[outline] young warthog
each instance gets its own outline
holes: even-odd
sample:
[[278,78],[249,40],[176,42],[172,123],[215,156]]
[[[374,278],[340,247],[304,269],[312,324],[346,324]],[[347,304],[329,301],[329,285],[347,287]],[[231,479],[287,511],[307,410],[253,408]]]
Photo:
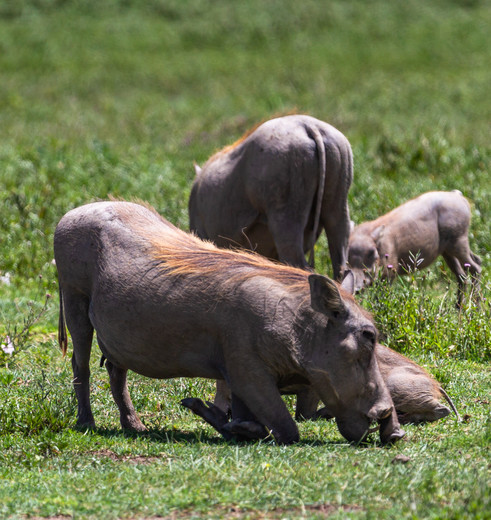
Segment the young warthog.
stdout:
[[459,421],[459,415],[451,399],[435,379],[423,368],[406,357],[385,346],[378,344],[375,350],[377,361],[384,380],[390,392],[401,423],[414,423],[435,421],[449,415],[450,409],[439,402],[444,398],[449,404]]
[[[446,417],[451,410],[440,402],[443,397],[449,404],[459,421],[459,415],[451,399],[434,378],[423,368],[406,357],[383,345],[377,344],[375,350],[375,354],[380,371],[393,400],[394,406],[401,424],[410,423],[430,422]],[[319,398],[311,386],[290,384],[280,388],[282,393],[297,394],[297,403],[295,416],[297,420],[316,419],[322,418],[329,419],[333,416],[327,407],[318,410]],[[217,386],[217,391],[214,403],[223,413],[230,413],[230,391],[224,381],[218,381]]]
[[196,167],[197,175],[192,188],[189,203],[190,227],[200,238],[210,239],[221,247],[239,247],[252,249],[262,255],[296,267],[307,268],[308,264],[304,255],[310,251],[312,267],[314,245],[323,227],[326,232],[335,278],[339,278],[346,265],[350,224],[347,196],[353,177],[352,149],[345,136],[331,125],[306,115],[293,115],[268,120],[236,143],[212,156],[201,169]]
[[287,266],[273,264],[258,255],[222,250],[178,229],[147,207],[127,202],[98,202],[72,210],[63,217],[56,228],[54,246],[60,286],[60,346],[66,353],[67,341],[64,318],[72,337],[74,384],[78,405],[78,426],[95,426],[89,396],[89,364],[92,336],[95,329],[99,346],[105,358],[113,396],[119,408],[122,427],[140,431],[145,429],[135,412],[127,388],[126,378],[128,369],[152,378],[199,377],[226,380],[231,389],[235,423],[219,431],[232,434],[253,424],[266,426],[278,443],[292,443],[299,439],[298,429],[281,398],[278,388],[286,381],[302,381],[310,384],[336,418],[340,432],[349,440],[358,441],[364,437],[372,421],[380,421],[382,442],[390,442],[402,436],[392,402],[374,357],[377,332],[372,320],[339,285],[325,277]]
[[354,228],[349,238],[348,263],[355,276],[355,289],[359,290],[366,284],[371,283],[371,278],[380,266],[383,270],[383,275],[392,278],[398,273],[403,274],[416,268],[423,268],[431,264],[441,254],[458,280],[458,306],[460,306],[467,272],[472,276],[474,287],[478,288],[481,269],[481,259],[470,250],[468,239],[468,230],[471,216],[469,203],[458,190],[451,192],[428,192],[407,202],[375,220],[363,223]]

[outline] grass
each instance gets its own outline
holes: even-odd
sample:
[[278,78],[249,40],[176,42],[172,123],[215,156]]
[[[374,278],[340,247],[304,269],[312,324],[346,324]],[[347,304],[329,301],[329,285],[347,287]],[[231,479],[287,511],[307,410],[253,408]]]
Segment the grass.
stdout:
[[[116,409],[110,398],[105,370],[100,369],[95,358],[92,366],[94,411],[99,428],[92,432],[71,430],[74,414],[74,405],[70,387],[70,368],[67,360],[61,360],[51,339],[51,348],[35,347],[30,356],[51,354],[50,375],[37,376],[39,361],[36,357],[15,373],[14,380],[1,388],[2,427],[0,439],[3,458],[1,466],[0,515],[15,518],[30,514],[45,516],[57,514],[86,518],[133,518],[171,515],[173,511],[188,511],[183,517],[226,517],[231,507],[239,511],[242,518],[253,518],[282,507],[286,518],[301,518],[301,505],[329,504],[334,507],[334,517],[345,517],[346,513],[340,506],[351,507],[350,517],[362,518],[376,514],[382,518],[407,517],[443,518],[482,517],[489,506],[489,445],[491,430],[488,411],[491,380],[477,363],[450,360],[434,362],[439,374],[466,422],[458,424],[453,417],[425,426],[407,425],[407,438],[392,448],[381,448],[375,441],[362,449],[345,444],[332,423],[314,422],[300,424],[302,441],[296,446],[279,447],[269,442],[250,444],[227,444],[209,427],[194,420],[187,411],[178,406],[179,399],[189,395],[212,396],[212,384],[201,381],[178,380],[166,382],[153,381],[132,375],[130,391],[150,432],[137,435],[126,434],[119,429]],[[16,408],[7,412],[15,421],[6,424],[3,415],[11,394],[15,394]],[[399,454],[410,458],[407,463],[394,461]],[[31,401],[42,404],[37,412]],[[316,517],[312,510],[306,517]]]
[[[382,2],[340,1],[248,0],[237,4],[219,0],[151,0],[144,5],[134,0],[7,0],[0,5],[0,277],[0,343],[13,340],[14,354],[0,353],[0,517],[13,519],[39,517],[122,518],[490,518],[490,347],[489,264],[491,259],[489,141],[491,62],[490,5],[480,0]],[[178,405],[182,396],[213,397],[213,383],[199,380],[152,381],[132,374],[130,392],[148,432],[134,436],[121,431],[105,371],[99,367],[96,344],[92,361],[92,400],[98,428],[93,431],[73,430],[76,412],[69,359],[63,359],[56,344],[57,310],[56,270],[52,263],[52,237],[57,221],[71,208],[109,195],[147,200],[172,222],[187,229],[187,199],[194,174],[193,161],[202,164],[214,151],[231,142],[259,121],[290,111],[305,112],[334,124],[351,140],[355,160],[355,179],[349,195],[351,214],[356,223],[376,217],[423,191],[460,189],[472,204],[471,247],[483,259],[482,306],[478,310],[469,299],[460,314],[454,308],[456,284],[442,260],[389,286],[380,281],[360,296],[360,302],[373,313],[385,343],[423,364],[445,387],[465,420],[458,424],[452,416],[425,426],[408,425],[406,438],[392,448],[382,448],[374,439],[366,448],[346,445],[333,423],[300,423],[301,443],[281,448],[272,443],[228,443]],[[324,237],[317,246],[318,271],[331,270]],[[406,463],[396,461],[399,454],[410,458]]]

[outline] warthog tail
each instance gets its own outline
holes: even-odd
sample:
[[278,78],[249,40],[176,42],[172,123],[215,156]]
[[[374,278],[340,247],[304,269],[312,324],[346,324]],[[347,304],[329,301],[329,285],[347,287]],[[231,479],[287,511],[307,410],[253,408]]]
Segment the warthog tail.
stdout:
[[61,286],[59,286],[59,293],[60,309],[59,313],[58,336],[58,342],[61,350],[64,357],[67,353],[68,341],[67,335],[66,324],[64,314],[63,298]]
[[313,269],[315,266],[315,253],[314,251],[320,219],[321,210],[324,193],[326,176],[326,153],[323,139],[318,129],[314,128],[312,131],[319,158],[319,173],[318,186],[315,210],[313,231],[312,242],[310,248],[309,263]]
[[439,387],[439,389],[442,394],[450,406],[452,410],[455,414],[458,422],[462,421],[461,420],[461,418],[453,402],[449,396],[442,387]]

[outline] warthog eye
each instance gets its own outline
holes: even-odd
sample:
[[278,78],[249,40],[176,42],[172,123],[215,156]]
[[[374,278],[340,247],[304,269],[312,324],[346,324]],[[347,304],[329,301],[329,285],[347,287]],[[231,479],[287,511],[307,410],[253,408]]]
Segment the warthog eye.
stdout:
[[376,334],[374,330],[369,328],[365,329],[364,329],[362,333],[363,339],[371,344],[375,344],[376,340]]
[[364,258],[364,262],[363,263],[366,268],[372,268],[376,261],[377,257],[376,251],[377,250],[373,249],[367,252]]

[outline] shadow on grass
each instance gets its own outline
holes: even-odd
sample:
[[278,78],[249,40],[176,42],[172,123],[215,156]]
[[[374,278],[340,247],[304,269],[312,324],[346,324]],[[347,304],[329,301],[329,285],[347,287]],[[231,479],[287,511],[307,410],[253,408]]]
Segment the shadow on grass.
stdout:
[[192,431],[183,431],[172,429],[166,429],[150,428],[143,432],[136,432],[129,430],[117,428],[103,428],[99,427],[93,428],[82,428],[74,427],[73,430],[86,433],[87,432],[107,438],[142,439],[146,439],[158,443],[187,443],[191,444],[204,443],[212,445],[218,445],[226,442],[218,434],[214,436],[202,431],[190,432]]
[[[225,440],[219,433],[211,434],[203,430],[189,431],[185,431],[173,429],[166,429],[150,428],[143,432],[136,432],[129,430],[113,428],[90,428],[73,428],[81,432],[89,432],[107,438],[142,439],[146,439],[152,442],[159,443],[179,444],[186,443],[191,445],[196,444],[206,444],[212,446],[248,446],[256,444],[264,444],[274,446],[279,446],[271,437],[260,440]],[[357,443],[349,442],[341,438],[334,440],[323,440],[301,439],[293,445],[298,446],[312,447],[343,446],[357,448],[389,448],[393,445],[386,445],[373,439],[370,439],[362,443]]]

